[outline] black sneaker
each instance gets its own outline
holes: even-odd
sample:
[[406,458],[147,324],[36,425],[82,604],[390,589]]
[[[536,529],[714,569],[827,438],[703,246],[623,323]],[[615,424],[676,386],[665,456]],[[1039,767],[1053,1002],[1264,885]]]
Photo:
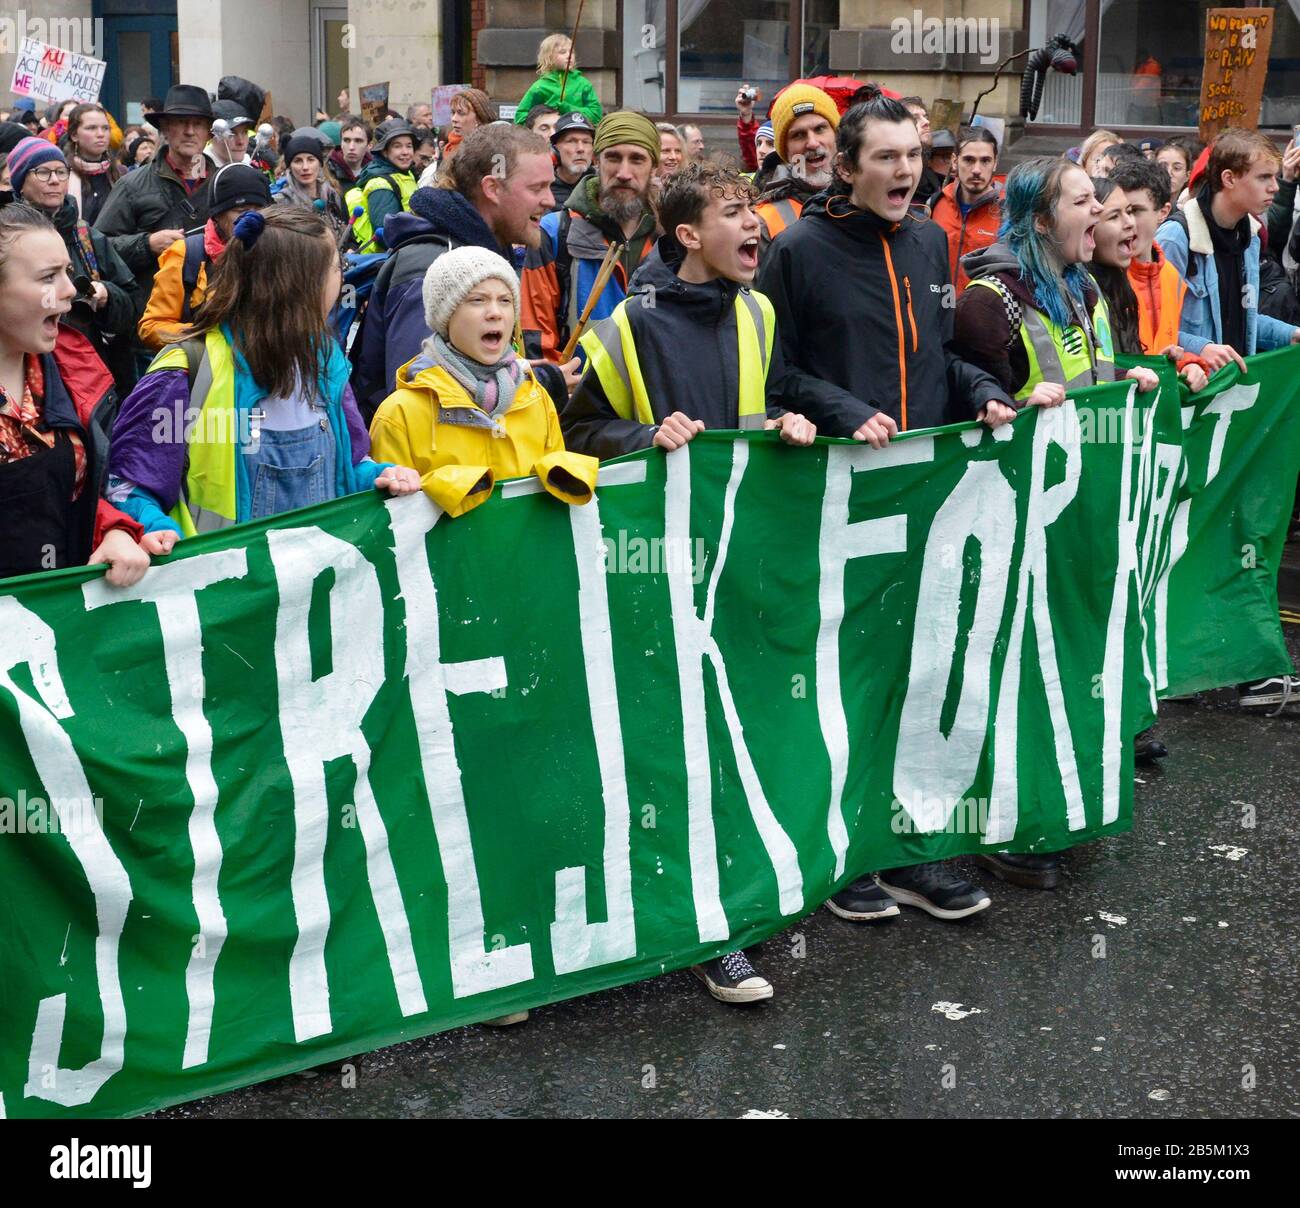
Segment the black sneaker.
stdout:
[[1300,677],[1288,675],[1265,679],[1258,682],[1238,685],[1239,696],[1238,703],[1242,708],[1259,708],[1274,707],[1274,717],[1290,706],[1300,706]]
[[1135,763],[1150,765],[1161,759],[1166,758],[1168,754],[1168,748],[1159,740],[1150,736],[1150,729],[1136,736],[1134,742]]
[[743,951],[738,950],[693,967],[692,971],[704,982],[711,995],[719,1001],[727,1003],[748,1003],[772,999],[774,992],[772,985],[756,971]]
[[870,922],[898,916],[900,912],[896,901],[870,875],[851,883],[824,903],[826,908],[838,917],[856,922]]
[[944,862],[931,862],[908,867],[885,870],[877,874],[877,880],[882,888],[901,904],[917,907],[940,919],[953,920],[963,918],[983,910],[992,904],[988,893],[953,873]]
[[1040,854],[1003,852],[978,854],[973,857],[974,861],[1003,881],[1020,887],[1045,890],[1056,888],[1060,881],[1061,853]]

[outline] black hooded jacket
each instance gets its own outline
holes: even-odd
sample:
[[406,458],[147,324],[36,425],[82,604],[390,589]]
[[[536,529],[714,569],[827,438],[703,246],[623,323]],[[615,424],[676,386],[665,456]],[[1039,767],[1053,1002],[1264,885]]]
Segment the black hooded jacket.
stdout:
[[845,187],[839,184],[807,201],[800,219],[770,246],[756,285],[773,303],[786,368],[784,407],[807,416],[823,435],[848,437],[879,411],[889,415],[903,430],[974,419],[990,400],[1010,402],[1006,393],[992,376],[960,358],[952,348],[953,308],[946,235],[935,223],[910,215],[897,225],[852,206]]
[[[676,410],[703,422],[707,429],[736,429],[739,422],[739,354],[735,307],[739,284],[723,278],[700,285],[683,281],[676,271],[682,249],[671,236],[664,236],[638,270],[627,307],[639,364],[654,417],[658,422]],[[622,418],[612,407],[595,372],[588,368],[560,418],[567,449],[606,459],[651,446],[657,426]],[[779,416],[784,372],[779,337],[774,343],[766,381],[769,416]]]

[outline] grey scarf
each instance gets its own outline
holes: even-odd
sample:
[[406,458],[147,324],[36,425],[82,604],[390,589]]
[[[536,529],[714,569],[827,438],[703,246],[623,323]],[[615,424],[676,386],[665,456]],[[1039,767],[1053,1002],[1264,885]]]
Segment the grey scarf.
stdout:
[[435,332],[423,343],[423,351],[433,365],[443,368],[470,395],[481,410],[491,419],[496,419],[509,409],[525,373],[525,363],[511,347],[502,359],[492,365],[485,365],[471,357],[464,355],[439,334]]

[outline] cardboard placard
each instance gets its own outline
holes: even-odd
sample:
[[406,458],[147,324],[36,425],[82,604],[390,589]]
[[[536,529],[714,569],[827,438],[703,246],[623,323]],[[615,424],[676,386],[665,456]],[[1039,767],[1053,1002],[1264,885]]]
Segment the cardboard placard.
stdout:
[[946,130],[955,136],[961,124],[963,109],[961,102],[945,98],[937,98],[929,109],[931,131]]
[[451,84],[436,86],[432,89],[431,104],[434,125],[440,129],[444,129],[449,126],[451,119],[451,101],[457,95],[473,85],[467,84]]
[[390,83],[386,82],[360,86],[359,91],[361,116],[373,129],[385,120],[389,106],[389,97]]
[[1208,142],[1225,127],[1257,130],[1275,18],[1274,10],[1262,8],[1214,8],[1206,11],[1206,34],[1203,75],[1199,113],[1199,134],[1202,141]]
[[31,38],[24,38],[16,57],[14,72],[10,87],[12,92],[54,103],[69,100],[80,102],[97,102],[101,90],[106,62]]

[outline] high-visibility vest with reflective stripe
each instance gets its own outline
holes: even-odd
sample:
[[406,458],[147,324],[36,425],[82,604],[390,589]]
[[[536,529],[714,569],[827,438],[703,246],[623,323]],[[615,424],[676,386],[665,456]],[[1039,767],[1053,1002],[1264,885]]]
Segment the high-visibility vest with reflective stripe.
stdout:
[[349,217],[359,205],[364,211],[353,224],[352,231],[360,253],[368,253],[380,250],[374,242],[374,233],[370,218],[368,201],[370,194],[379,188],[392,189],[395,183],[402,210],[409,210],[410,197],[418,187],[418,180],[410,172],[399,172],[392,175],[374,176],[362,187],[353,187],[344,195]]
[[[635,296],[620,303],[610,316],[589,328],[579,341],[612,407],[620,417],[653,426],[659,423],[653,411],[639,364],[631,323],[627,311],[629,302],[638,300]],[[739,356],[738,428],[744,429],[761,428],[766,418],[766,383],[775,335],[775,316],[771,303],[762,293],[741,289],[736,295],[735,310]]]
[[756,212],[767,228],[770,239],[774,239],[789,225],[800,217],[803,202],[790,198],[764,203],[756,207]]
[[[178,501],[169,516],[179,524],[185,537],[218,530],[235,523],[237,510],[235,372],[230,346],[217,328],[206,334],[203,354],[190,382],[189,403],[185,417],[185,466]],[[166,369],[189,370],[185,348],[175,344],[159,353],[150,364],[148,372]]]
[[[1099,293],[1091,317],[1091,333],[1074,324],[1062,329],[1037,308],[1021,303],[1021,320],[1019,335],[1027,354],[1029,373],[1024,384],[1015,394],[1016,401],[1026,399],[1039,383],[1045,381],[1063,384],[1068,391],[1115,380],[1113,337],[1106,303]],[[982,286],[992,289],[1005,299],[1007,295],[1005,286],[994,278],[975,278],[969,286]]]

